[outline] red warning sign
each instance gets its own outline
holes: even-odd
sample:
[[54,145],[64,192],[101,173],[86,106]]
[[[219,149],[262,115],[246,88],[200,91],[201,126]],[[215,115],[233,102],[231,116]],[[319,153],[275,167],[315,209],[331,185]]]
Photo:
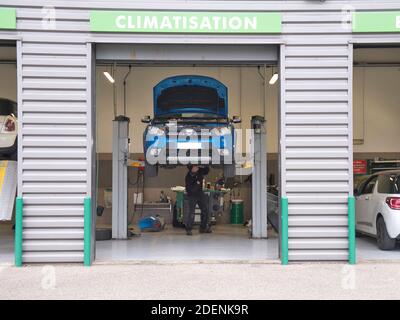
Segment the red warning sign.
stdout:
[[367,174],[367,160],[354,160],[353,163],[353,174],[356,175],[363,175]]

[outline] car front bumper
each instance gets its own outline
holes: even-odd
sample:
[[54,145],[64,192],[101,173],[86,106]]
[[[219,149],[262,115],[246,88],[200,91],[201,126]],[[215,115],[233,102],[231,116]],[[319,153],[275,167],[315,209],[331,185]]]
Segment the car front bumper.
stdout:
[[209,165],[219,165],[230,164],[234,163],[233,152],[229,149],[219,149],[215,148],[207,149],[167,149],[152,147],[147,150],[146,158],[149,163],[169,166],[170,165],[204,164]]

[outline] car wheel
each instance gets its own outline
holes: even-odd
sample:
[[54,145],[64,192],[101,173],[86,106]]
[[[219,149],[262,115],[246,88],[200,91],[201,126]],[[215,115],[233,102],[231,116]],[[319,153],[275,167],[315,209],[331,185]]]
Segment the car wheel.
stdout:
[[156,177],[158,174],[158,165],[151,165],[147,162],[145,162],[145,176],[148,177]]
[[396,239],[391,239],[387,231],[386,225],[384,220],[383,217],[379,217],[377,221],[377,237],[378,247],[382,250],[392,250],[395,248],[396,244]]
[[236,168],[235,164],[227,164],[226,166],[225,164],[223,168],[224,172],[224,177],[226,178],[230,178],[235,177],[236,172]]

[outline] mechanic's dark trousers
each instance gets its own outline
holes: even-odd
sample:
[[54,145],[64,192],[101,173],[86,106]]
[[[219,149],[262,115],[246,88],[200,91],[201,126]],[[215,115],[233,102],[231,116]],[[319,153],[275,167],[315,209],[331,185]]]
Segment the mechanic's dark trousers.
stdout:
[[188,201],[188,212],[185,212],[185,226],[186,230],[192,230],[195,218],[195,212],[196,204],[198,205],[201,211],[201,221],[200,228],[204,230],[208,229],[209,227],[208,221],[209,219],[209,215],[207,201],[207,196],[203,193],[202,195],[196,196],[189,196],[187,197]]

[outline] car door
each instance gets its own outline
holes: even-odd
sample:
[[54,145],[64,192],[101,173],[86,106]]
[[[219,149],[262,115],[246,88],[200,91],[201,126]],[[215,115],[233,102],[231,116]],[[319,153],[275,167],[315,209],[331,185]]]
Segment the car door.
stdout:
[[356,229],[360,231],[370,233],[372,228],[371,219],[371,214],[373,203],[373,195],[378,176],[373,176],[367,180],[362,186],[360,192],[356,197]]

